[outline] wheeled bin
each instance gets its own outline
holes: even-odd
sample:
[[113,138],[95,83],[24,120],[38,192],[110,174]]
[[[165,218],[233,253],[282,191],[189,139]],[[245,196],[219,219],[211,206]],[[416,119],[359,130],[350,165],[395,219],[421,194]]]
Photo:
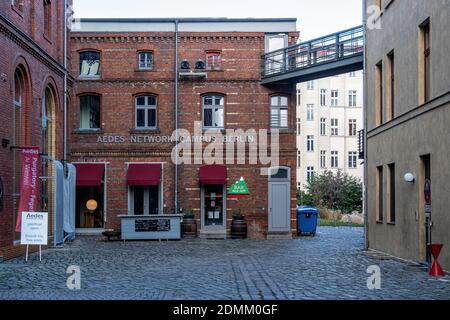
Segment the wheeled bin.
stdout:
[[314,207],[308,206],[298,206],[297,209],[297,233],[300,237],[300,235],[308,234],[315,237],[317,227],[318,217],[318,209]]

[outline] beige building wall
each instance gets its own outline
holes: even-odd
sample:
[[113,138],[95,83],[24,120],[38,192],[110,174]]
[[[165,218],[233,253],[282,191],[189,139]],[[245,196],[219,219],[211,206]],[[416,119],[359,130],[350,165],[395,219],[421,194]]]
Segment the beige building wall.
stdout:
[[[367,142],[368,214],[368,244],[370,248],[382,251],[406,259],[426,262],[425,215],[423,190],[425,171],[423,165],[424,156],[430,156],[432,198],[431,229],[432,242],[444,244],[440,260],[444,269],[450,271],[450,166],[449,160],[450,150],[450,8],[448,0],[414,0],[408,1],[396,0],[392,1],[383,0],[382,5],[382,16],[376,22],[380,23],[380,29],[367,28],[366,68],[367,76],[367,112],[368,138]],[[425,75],[424,54],[424,24],[429,18],[430,46],[429,101],[424,101],[424,79]],[[391,84],[390,65],[388,55],[394,51],[393,85],[394,91],[393,120],[389,115],[391,96]],[[393,182],[395,205],[392,210],[395,214],[395,221],[391,221],[391,208],[389,164],[395,167]],[[383,168],[382,193],[379,189],[380,182],[376,167]],[[413,183],[404,181],[405,173],[412,173],[416,179]],[[378,1],[367,0],[366,6],[374,5]],[[377,67],[382,60],[382,72]],[[375,20],[368,16],[370,22]]]
[[[297,181],[297,186],[303,189],[307,183],[307,173],[308,167],[313,167],[316,175],[328,170],[333,171],[341,170],[362,180],[363,170],[362,160],[356,159],[356,167],[351,166],[349,162],[349,152],[355,152],[358,158],[358,132],[363,129],[363,71],[352,72],[336,76],[298,84],[297,89],[297,146],[298,150]],[[338,163],[336,168],[331,167],[331,151],[337,151]],[[314,151],[307,151],[307,136],[314,136]],[[350,135],[349,120],[354,120],[356,124],[356,135]],[[356,106],[350,106],[349,95],[351,91],[356,92]],[[332,119],[337,119],[337,135],[332,135],[331,124]],[[313,120],[308,120],[308,108],[313,105]],[[332,103],[331,91],[337,91],[337,103]],[[321,132],[321,119],[325,119],[325,133]],[[325,152],[325,163],[321,163],[321,152]],[[321,101],[321,90],[324,90],[325,101]]]

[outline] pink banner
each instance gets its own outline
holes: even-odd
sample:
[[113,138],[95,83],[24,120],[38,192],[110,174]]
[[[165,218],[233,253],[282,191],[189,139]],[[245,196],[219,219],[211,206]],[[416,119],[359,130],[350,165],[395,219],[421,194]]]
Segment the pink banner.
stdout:
[[17,218],[16,227],[16,232],[21,232],[21,224],[22,212],[36,212],[38,197],[38,174],[39,152],[39,148],[35,147],[27,147],[22,150],[22,179],[20,193],[20,200]]

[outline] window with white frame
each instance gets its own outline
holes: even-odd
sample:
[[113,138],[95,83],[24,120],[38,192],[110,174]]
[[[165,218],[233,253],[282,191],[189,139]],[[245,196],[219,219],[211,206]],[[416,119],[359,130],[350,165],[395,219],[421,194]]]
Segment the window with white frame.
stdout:
[[314,151],[314,135],[307,135],[307,151],[310,152]]
[[339,164],[338,159],[338,151],[331,151],[331,168],[338,168]]
[[355,119],[349,119],[349,136],[356,136],[357,134],[357,120]]
[[325,89],[321,89],[320,92],[320,105],[322,106],[326,106],[326,96],[327,90]]
[[100,54],[99,52],[91,51],[87,51],[83,52],[79,52],[79,76],[82,77],[98,77],[100,74]]
[[331,93],[331,106],[335,107],[338,106],[338,98],[339,100],[338,90],[332,90]]
[[142,70],[152,70],[153,68],[153,52],[139,52],[139,69]]
[[339,124],[338,119],[334,118],[332,119],[331,120],[331,136],[338,136],[339,134]]
[[320,121],[320,134],[321,136],[325,136],[326,134],[326,120],[328,119],[324,118],[321,118]]
[[271,127],[274,128],[287,128],[288,126],[288,98],[283,96],[273,96],[275,97],[271,97]]
[[308,81],[307,84],[307,90],[314,90],[314,81],[312,80],[313,81]]
[[349,152],[348,153],[348,167],[353,169],[357,168],[357,152],[353,151]]
[[307,121],[314,121],[314,105],[312,104],[308,104],[307,107]]
[[161,213],[160,202],[160,195],[159,186],[130,186],[129,192],[130,206],[130,215],[157,215]]
[[152,95],[145,95],[143,96],[139,96],[135,98],[135,125],[136,129],[156,129],[157,117],[157,98]]
[[307,169],[307,181],[310,182],[311,182],[314,177],[315,172],[314,171],[314,167],[312,166],[308,166]]
[[326,168],[326,151],[322,150],[320,153],[320,166],[322,169]]
[[209,70],[220,70],[221,68],[221,56],[220,52],[207,52],[206,55],[206,69]]
[[356,107],[357,102],[356,104],[357,91],[353,90],[350,90],[349,93],[349,107]]
[[224,97],[217,95],[207,95],[203,97],[203,128],[224,128]]
[[79,128],[84,130],[95,129],[100,129],[100,96],[96,95],[83,95],[79,97],[80,105]]
[[301,135],[301,118],[297,118],[297,135]]

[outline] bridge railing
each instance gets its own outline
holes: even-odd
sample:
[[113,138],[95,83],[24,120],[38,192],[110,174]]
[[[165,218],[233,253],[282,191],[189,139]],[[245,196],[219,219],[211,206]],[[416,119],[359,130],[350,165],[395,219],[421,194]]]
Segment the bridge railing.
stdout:
[[363,54],[364,48],[363,26],[350,29],[316,39],[289,46],[289,47],[266,53],[262,57],[263,64],[262,69],[262,77],[269,77],[321,64],[344,59],[357,55]]

